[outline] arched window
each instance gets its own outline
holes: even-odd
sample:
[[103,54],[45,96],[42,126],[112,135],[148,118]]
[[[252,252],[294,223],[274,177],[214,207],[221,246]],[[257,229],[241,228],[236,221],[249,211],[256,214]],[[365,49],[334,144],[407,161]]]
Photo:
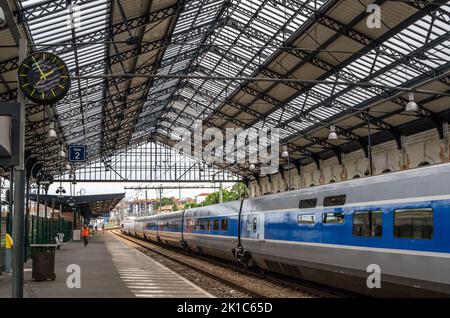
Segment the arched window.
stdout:
[[419,167],[427,166],[431,164],[427,161],[423,161],[419,163],[418,166]]
[[312,183],[311,182],[310,187],[315,187],[315,185],[316,184]]
[[358,174],[355,175],[351,178],[355,179],[360,178],[360,175]]
[[330,183],[334,183],[337,182],[333,179],[332,179],[328,182]]
[[382,174],[391,172],[392,170],[387,168],[383,170],[382,173]]

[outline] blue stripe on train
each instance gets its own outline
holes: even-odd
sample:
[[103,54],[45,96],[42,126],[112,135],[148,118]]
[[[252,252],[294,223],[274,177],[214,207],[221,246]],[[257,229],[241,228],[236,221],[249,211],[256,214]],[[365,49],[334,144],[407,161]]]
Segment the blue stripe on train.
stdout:
[[[440,252],[450,253],[450,199],[440,201],[428,201],[422,202],[382,205],[370,205],[354,207],[344,207],[286,211],[266,212],[264,216],[264,239],[269,240],[331,244],[366,247],[399,249],[419,251]],[[434,226],[432,239],[418,239],[398,238],[394,237],[394,209],[411,209],[413,208],[433,208]],[[382,237],[363,237],[353,235],[353,212],[358,211],[382,211]],[[211,235],[237,236],[237,215],[227,215],[228,221],[228,231],[214,230],[199,230],[191,229],[191,233]],[[321,222],[323,213],[329,212],[341,212],[345,215],[343,224],[325,224]],[[241,238],[254,238],[252,224],[247,224],[253,218],[247,218],[244,212],[241,224]],[[316,223],[312,225],[298,225],[298,215],[315,213]],[[159,228],[159,231],[181,232],[181,218],[176,223],[180,226],[176,229]],[[220,220],[225,217],[203,217],[192,220]],[[258,215],[258,212],[251,215]]]
[[[315,209],[309,209],[308,212],[281,212],[266,213],[264,231],[265,239],[270,240],[276,240],[305,242],[346,245],[366,247],[399,249],[436,252],[450,252],[450,200],[426,202],[383,205],[375,205],[354,207]],[[416,239],[400,238],[394,237],[394,210],[398,209],[421,208],[429,208],[433,208],[434,224],[433,235],[432,239]],[[382,210],[382,237],[363,237],[353,235],[353,213],[356,211]],[[321,221],[323,212],[343,212],[345,216],[343,224],[323,224]],[[317,223],[313,225],[299,225],[297,221],[298,214],[308,214],[314,211]]]

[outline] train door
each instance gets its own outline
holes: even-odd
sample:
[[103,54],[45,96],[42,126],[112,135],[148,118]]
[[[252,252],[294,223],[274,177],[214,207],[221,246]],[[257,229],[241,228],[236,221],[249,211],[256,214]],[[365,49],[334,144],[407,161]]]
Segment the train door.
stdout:
[[245,215],[246,219],[246,223],[245,221],[246,226],[245,230],[246,234],[245,236],[249,238],[255,239],[264,240],[264,214],[259,213],[261,214],[249,214]]

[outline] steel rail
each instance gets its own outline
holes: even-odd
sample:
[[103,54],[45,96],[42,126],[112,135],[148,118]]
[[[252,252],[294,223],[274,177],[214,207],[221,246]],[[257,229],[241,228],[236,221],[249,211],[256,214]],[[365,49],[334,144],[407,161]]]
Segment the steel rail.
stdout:
[[[196,255],[195,258],[201,260],[211,263],[217,266],[223,267],[232,270],[236,270],[242,274],[251,276],[259,279],[263,279],[286,288],[290,288],[297,291],[311,294],[319,297],[326,298],[353,297],[360,297],[360,295],[332,287],[318,284],[311,282],[302,280],[299,282],[290,281],[284,278],[281,278],[282,275],[275,273],[266,273],[262,274],[252,270],[234,266],[229,264],[225,261],[214,258]],[[149,244],[156,244],[152,242],[143,241],[142,239],[133,237],[133,238],[115,231],[110,232],[145,248],[152,249],[141,242],[145,242]],[[184,251],[169,247],[163,247],[160,248],[166,248],[171,251],[187,256],[194,257],[190,254],[185,253]],[[320,289],[326,289],[334,291],[334,292],[325,291]],[[164,253],[159,251],[154,251],[159,254]],[[346,296],[339,296],[338,293],[345,295]],[[261,297],[268,298],[265,296],[258,296]]]

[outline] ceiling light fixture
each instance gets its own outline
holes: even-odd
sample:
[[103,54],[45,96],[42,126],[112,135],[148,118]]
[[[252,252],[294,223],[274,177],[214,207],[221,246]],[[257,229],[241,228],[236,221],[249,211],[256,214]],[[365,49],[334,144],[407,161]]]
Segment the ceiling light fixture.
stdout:
[[47,138],[51,139],[55,139],[57,138],[57,134],[54,128],[54,122],[50,122],[49,126],[50,126],[49,130],[47,132]]
[[418,105],[415,101],[414,92],[410,92],[409,95],[409,101],[406,106],[405,109],[406,112],[417,112],[419,110],[419,106]]
[[330,128],[329,137],[328,135],[328,140],[337,140],[338,138],[338,136],[336,132],[336,128],[335,125],[331,125]]

